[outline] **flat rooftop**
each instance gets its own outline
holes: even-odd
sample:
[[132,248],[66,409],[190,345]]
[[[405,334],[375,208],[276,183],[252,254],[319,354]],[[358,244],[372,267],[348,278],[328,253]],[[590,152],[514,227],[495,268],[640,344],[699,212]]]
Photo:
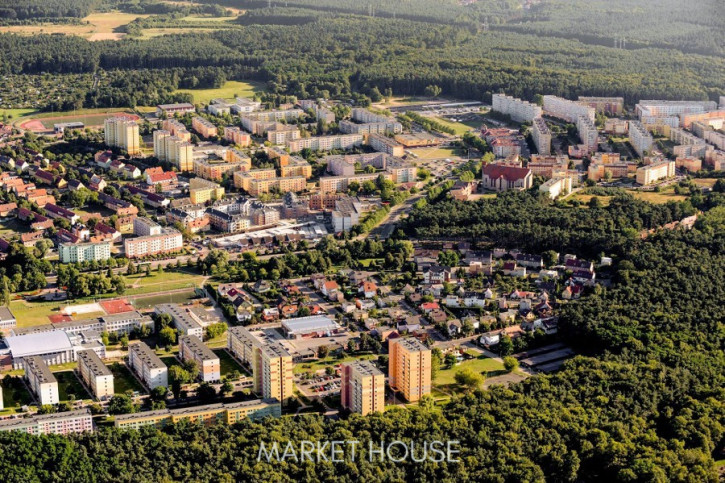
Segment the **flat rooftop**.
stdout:
[[7,344],[12,354],[13,358],[19,358],[33,355],[59,353],[72,350],[72,345],[68,336],[64,331],[58,330],[51,330],[51,331],[32,333],[23,335],[6,337]]
[[288,319],[281,322],[284,330],[291,334],[301,334],[315,332],[324,332],[338,329],[339,325],[332,319],[323,315],[316,316],[312,316]]

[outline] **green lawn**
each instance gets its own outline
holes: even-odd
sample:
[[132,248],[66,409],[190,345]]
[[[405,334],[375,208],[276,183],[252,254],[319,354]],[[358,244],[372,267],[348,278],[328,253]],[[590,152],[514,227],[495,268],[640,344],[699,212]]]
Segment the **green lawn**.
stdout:
[[242,374],[246,374],[246,372],[237,362],[226,350],[222,349],[215,349],[213,352],[220,358],[220,362],[221,376],[223,377],[228,375],[236,371]]
[[409,150],[417,155],[420,160],[440,159],[444,159],[453,157],[458,156],[461,154],[459,150],[454,148],[441,148],[432,147],[428,148],[416,148]]
[[17,119],[21,117],[27,116],[37,112],[37,110],[32,108],[20,108],[16,109],[0,109],[0,120],[2,120],[3,116],[7,115],[9,120],[13,120]]
[[454,122],[442,117],[435,117],[434,120],[439,122],[444,125],[453,129],[456,135],[461,136],[467,132],[473,130],[472,126],[465,123],[458,122]]
[[683,201],[687,199],[687,195],[681,195],[675,194],[673,188],[668,188],[660,192],[632,190],[630,191],[635,198],[655,204],[664,204],[670,201]]
[[484,373],[485,376],[492,377],[505,369],[503,365],[495,360],[484,356],[481,356],[477,358],[464,361],[456,365],[449,369],[440,369],[433,382],[433,386],[440,386],[444,388],[452,386],[455,386],[455,374],[462,369],[470,369],[477,373]]
[[251,97],[258,92],[264,92],[265,88],[262,83],[254,82],[227,81],[222,87],[210,89],[180,89],[175,92],[188,93],[193,94],[194,103],[201,104],[208,104],[212,99],[217,98],[232,99],[236,96],[241,97]]
[[5,409],[9,409],[24,406],[32,403],[32,397],[24,385],[18,380],[17,384],[9,385],[3,383],[2,387],[3,395],[3,402]]
[[81,383],[78,379],[73,371],[66,371],[62,372],[56,372],[54,375],[58,381],[59,397],[60,401],[68,401],[70,394],[74,396],[76,400],[92,399]]
[[173,355],[169,355],[169,356],[160,357],[160,358],[165,365],[170,368],[170,367],[175,366],[181,366],[181,362],[175,357]]
[[0,222],[0,237],[4,238],[8,238],[14,235],[24,233],[29,231],[29,228],[27,224],[19,221],[17,218],[1,219]]
[[193,289],[190,290],[171,294],[166,294],[162,293],[157,295],[152,295],[134,299],[133,304],[136,309],[147,309],[161,303],[174,303],[183,304],[195,297],[195,293]]
[[135,377],[132,375],[127,367],[120,363],[114,363],[109,366],[109,368],[112,372],[114,376],[114,390],[115,394],[124,394],[128,391],[137,391],[141,393],[145,393],[145,390]]

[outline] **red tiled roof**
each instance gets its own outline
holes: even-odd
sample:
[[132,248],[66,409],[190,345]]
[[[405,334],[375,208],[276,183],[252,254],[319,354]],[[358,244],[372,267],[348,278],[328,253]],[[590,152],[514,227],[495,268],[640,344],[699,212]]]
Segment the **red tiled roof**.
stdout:
[[527,168],[523,168],[501,165],[492,163],[484,166],[483,169],[483,174],[488,176],[489,178],[494,179],[503,178],[510,181],[514,181],[524,179],[531,171]]

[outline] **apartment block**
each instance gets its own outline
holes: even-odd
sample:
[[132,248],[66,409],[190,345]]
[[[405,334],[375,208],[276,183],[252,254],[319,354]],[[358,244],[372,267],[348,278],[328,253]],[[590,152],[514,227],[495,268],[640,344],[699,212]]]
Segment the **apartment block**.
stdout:
[[539,117],[533,120],[532,129],[532,138],[539,154],[544,155],[549,155],[551,152],[551,148],[552,134],[544,119]]
[[675,176],[675,161],[663,160],[649,165],[638,168],[636,172],[636,180],[639,185],[649,185],[659,180],[669,178]]
[[546,194],[551,199],[555,199],[559,196],[568,195],[572,189],[572,178],[569,176],[562,176],[564,177],[553,178],[548,180],[539,187],[539,191]]
[[591,152],[596,152],[598,148],[598,131],[594,122],[586,116],[579,116],[576,122],[578,134],[583,144],[587,146],[587,149]]
[[721,106],[719,110],[716,110],[702,113],[684,114],[679,114],[680,122],[680,126],[686,129],[690,129],[693,123],[698,122],[709,124],[711,122],[717,122],[722,128],[722,122],[725,117],[725,109]]
[[624,99],[621,97],[587,97],[579,96],[578,101],[581,104],[595,109],[596,112],[606,114],[612,116],[618,116],[622,114],[624,110]]
[[67,435],[73,433],[93,432],[94,428],[90,409],[82,409],[64,412],[41,415],[34,415],[30,417],[14,419],[7,419],[0,422],[0,431],[16,431],[35,435],[50,434]]
[[151,390],[157,387],[168,387],[168,368],[148,345],[142,342],[129,344],[128,357],[128,363],[130,367],[147,387]]
[[[186,172],[191,171],[193,160],[193,145],[186,139],[168,130],[157,130],[153,132],[154,152],[154,156],[163,161],[168,161],[175,164],[181,172]],[[189,133],[184,129],[187,135]],[[179,124],[177,121],[172,121]],[[168,119],[165,123],[169,122]]]
[[284,145],[289,142],[300,139],[301,135],[299,128],[295,125],[289,125],[279,124],[273,129],[266,131],[267,140],[274,145]]
[[718,105],[713,101],[679,101],[657,100],[641,100],[635,107],[635,112],[642,124],[649,125],[665,124],[674,127],[680,126],[680,115],[693,114],[698,114],[716,110]]
[[254,383],[254,391],[266,398],[274,398],[283,402],[293,395],[294,386],[293,379],[293,360],[291,356],[279,341],[267,337],[262,334],[258,335],[254,334],[244,327],[237,326],[229,329],[228,334],[228,346],[233,355],[252,368]]
[[182,140],[187,142],[191,140],[191,134],[183,123],[175,119],[171,118],[163,121],[162,124],[162,129],[168,131],[171,136],[175,136]]
[[354,182],[362,184],[368,181],[372,181],[375,182],[380,176],[393,182],[393,177],[391,173],[387,172],[380,172],[378,173],[363,173],[350,176],[329,176],[321,177],[319,181],[320,187],[320,192],[324,194],[329,193],[343,192],[347,190],[350,184]]
[[58,384],[57,380],[50,370],[44,359],[39,356],[27,356],[23,358],[23,366],[28,385],[38,401],[40,405],[53,405],[59,403],[59,399]]
[[559,118],[571,123],[575,123],[580,115],[588,118],[592,121],[595,121],[595,109],[577,102],[551,95],[545,95],[543,98],[543,109],[544,113],[553,117]]
[[643,157],[651,152],[654,144],[653,138],[649,132],[641,122],[637,121],[630,121],[629,126],[629,142],[640,157]]
[[304,149],[309,149],[313,151],[327,151],[335,149],[341,149],[346,150],[363,144],[363,136],[359,134],[344,134],[340,135],[323,136],[304,138],[288,142],[287,146],[292,153],[298,152]]
[[312,176],[312,166],[305,159],[294,156],[290,156],[283,163],[280,159],[280,173],[281,177],[294,177],[301,176],[307,179]]
[[670,128],[668,127],[665,134],[668,135],[669,139],[675,143],[679,145],[700,145],[706,143],[705,139],[699,137],[681,128]]
[[95,243],[61,243],[58,248],[60,263],[80,263],[86,261],[95,261],[108,260],[111,256],[111,242],[106,241]]
[[217,181],[221,181],[225,174],[232,173],[236,171],[245,171],[251,169],[251,159],[239,150],[233,149],[228,149],[218,152],[223,157],[215,156],[208,156],[204,153],[200,153],[193,161],[193,169],[195,174],[200,177],[208,180]]
[[569,157],[565,155],[553,156],[532,155],[527,167],[531,171],[534,176],[540,176],[548,179],[567,174],[569,162]]
[[510,116],[512,120],[520,123],[527,122],[533,122],[535,118],[540,118],[542,114],[542,108],[535,104],[503,94],[493,94],[492,99],[492,110]]
[[145,236],[158,235],[162,232],[162,227],[157,223],[149,218],[143,217],[136,217],[133,222],[133,234],[140,236]]
[[180,250],[183,246],[183,238],[181,233],[174,229],[164,228],[159,235],[152,235],[126,239],[124,243],[125,254],[127,258],[135,258],[164,253],[171,253]]
[[334,123],[336,119],[335,113],[329,109],[322,107],[316,107],[315,112],[316,120],[321,121],[328,124]]
[[141,153],[140,144],[139,126],[136,121],[124,116],[117,116],[109,118],[104,121],[104,137],[106,145],[117,147],[124,150],[130,155],[136,155]]
[[401,157],[405,154],[405,150],[404,146],[393,139],[377,134],[370,134],[367,139],[367,144],[376,151],[385,153],[397,157]]
[[180,338],[179,343],[179,355],[182,360],[192,360],[196,362],[199,369],[199,379],[203,382],[217,382],[221,380],[220,367],[220,360],[218,356],[202,342],[200,338],[194,335],[187,335]]
[[389,385],[396,391],[400,392],[408,402],[416,402],[431,391],[431,350],[414,338],[389,339]]
[[259,399],[232,403],[223,403],[170,410],[166,409],[121,415],[115,416],[115,427],[123,429],[139,429],[145,426],[152,426],[160,429],[170,424],[186,421],[202,425],[211,425],[219,423],[228,424],[235,424],[247,418],[254,421],[258,421],[268,417],[281,417],[281,405],[279,401],[272,399]]
[[92,394],[99,400],[106,400],[114,395],[114,376],[110,370],[93,350],[82,350],[77,353],[78,365],[78,372],[88,388],[90,388]]
[[261,107],[261,102],[252,99],[246,98],[241,98],[237,97],[235,103],[230,105],[231,111],[237,114],[244,114],[253,112],[259,110]]
[[689,156],[687,157],[677,157],[675,161],[675,167],[678,168],[685,169],[689,172],[699,172],[702,168],[702,159],[695,157]]
[[391,120],[383,122],[357,123],[347,120],[341,120],[339,123],[339,128],[341,132],[349,134],[397,134],[402,133],[403,128],[401,123],[398,122],[391,119]]
[[249,147],[251,143],[251,136],[243,131],[239,127],[233,126],[235,127],[224,127],[224,139],[229,141],[241,147]]
[[235,187],[243,189],[251,195],[255,197],[273,190],[278,190],[283,193],[292,191],[293,192],[303,191],[307,186],[307,182],[305,176],[277,177],[275,169],[257,169],[249,171],[234,173],[234,183]]
[[623,119],[610,118],[605,121],[604,130],[606,133],[611,134],[624,135],[628,133],[629,125],[628,121]]
[[218,184],[201,178],[192,178],[189,183],[189,191],[191,203],[196,204],[202,204],[211,201],[222,199],[224,197],[225,189]]
[[192,128],[204,138],[215,137],[218,135],[218,130],[216,126],[208,120],[201,117],[196,116],[192,118]]
[[199,339],[203,339],[204,329],[204,325],[200,319],[191,310],[173,303],[157,304],[154,311],[159,314],[169,314],[172,318],[175,327],[183,336],[194,336]]
[[341,399],[342,407],[347,409],[351,412],[366,415],[371,413],[384,411],[385,397],[385,376],[372,362],[364,360],[341,364]]

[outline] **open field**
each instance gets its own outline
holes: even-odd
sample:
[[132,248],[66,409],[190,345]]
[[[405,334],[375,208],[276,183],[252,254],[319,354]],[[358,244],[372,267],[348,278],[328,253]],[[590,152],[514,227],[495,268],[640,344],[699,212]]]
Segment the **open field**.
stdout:
[[474,372],[478,373],[482,373],[487,377],[492,377],[499,374],[504,369],[502,364],[495,360],[484,356],[479,356],[478,358],[467,360],[455,365],[451,368],[447,369],[440,369],[433,382],[433,386],[440,386],[444,388],[456,385],[455,380],[455,374],[462,369],[470,369]]
[[18,384],[11,385],[7,384],[2,385],[4,409],[8,409],[18,407],[32,403],[32,398],[26,387],[22,383],[18,382]]
[[251,97],[256,93],[265,91],[264,84],[252,81],[245,82],[235,81],[227,81],[222,87],[211,89],[181,89],[176,92],[193,94],[195,103],[208,104],[211,100],[215,98],[234,99],[235,96],[242,97]]
[[702,188],[712,188],[718,180],[715,178],[695,178],[692,180],[694,184]]
[[[461,136],[467,132],[472,131],[476,127],[476,123],[471,121],[467,123],[456,122],[446,119],[442,117],[435,117],[434,120],[448,127],[454,129],[456,135]],[[477,126],[480,127],[481,123],[480,121]]]
[[3,116],[7,116],[7,119],[10,121],[15,119],[33,114],[37,112],[34,108],[19,108],[17,109],[0,109],[0,120],[2,120]]
[[576,194],[569,199],[578,201],[584,204],[588,204],[592,198],[598,197],[600,201],[602,206],[608,206],[612,197],[610,196],[601,196],[586,194]]
[[8,26],[0,27],[0,32],[6,32],[24,35],[33,35],[42,33],[49,34],[59,34],[74,35],[86,38],[91,41],[104,40],[117,40],[122,38],[125,34],[114,31],[119,27],[125,25],[138,18],[145,18],[150,16],[145,14],[133,14],[118,12],[107,12],[105,13],[94,13],[83,18],[81,24],[53,24],[49,23],[34,25]]
[[137,310],[142,310],[149,309],[158,304],[165,303],[173,303],[182,304],[194,298],[195,294],[194,290],[189,290],[168,294],[164,293],[136,298],[131,302]]
[[86,127],[101,126],[106,118],[110,117],[115,114],[121,113],[139,118],[127,108],[98,108],[96,109],[80,109],[75,111],[61,112],[56,112],[32,113],[19,119],[15,123],[16,127],[38,131],[52,130],[54,124],[58,123],[75,122],[83,122]]
[[659,193],[652,191],[632,191],[631,193],[635,198],[655,204],[663,204],[672,201],[683,201],[687,199],[687,195],[679,195],[675,194],[673,189],[667,189]]
[[68,401],[71,395],[74,396],[75,400],[92,399],[81,383],[78,379],[73,371],[66,371],[62,372],[56,372],[54,375],[58,381],[59,401]]
[[452,148],[425,147],[423,148],[414,148],[409,150],[417,155],[419,160],[442,159],[449,158],[461,155],[458,149]]
[[28,232],[29,228],[27,224],[19,221],[17,218],[8,218],[6,219],[0,219],[0,237],[4,238],[14,236],[12,235]]
[[[200,3],[187,1],[163,0],[161,2],[173,5],[192,6],[200,6],[205,5]],[[224,6],[225,9],[232,12],[236,16],[243,14],[245,10]],[[233,17],[222,17],[225,18],[235,18]]]
[[109,365],[109,369],[112,371],[114,378],[114,390],[115,394],[123,394],[130,390],[131,391],[137,391],[141,393],[145,393],[145,390],[137,380],[130,372],[128,368],[120,363]]

